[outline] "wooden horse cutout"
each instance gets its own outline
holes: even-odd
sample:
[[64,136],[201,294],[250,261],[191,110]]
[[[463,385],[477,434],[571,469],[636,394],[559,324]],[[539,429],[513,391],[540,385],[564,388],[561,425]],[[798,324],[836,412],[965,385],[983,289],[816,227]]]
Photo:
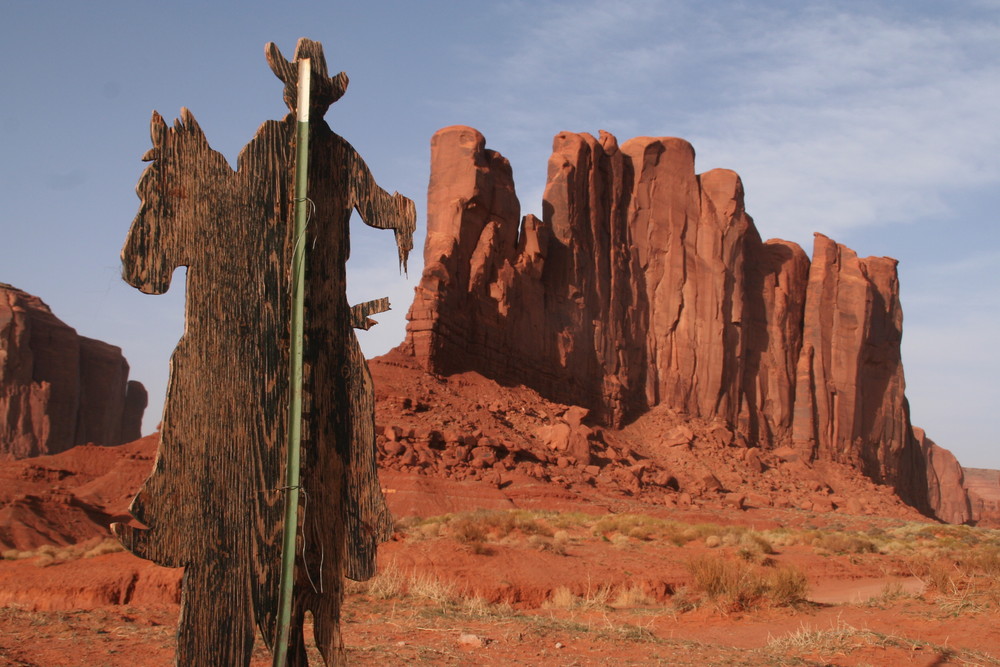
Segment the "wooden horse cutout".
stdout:
[[[288,366],[294,165],[296,126],[294,114],[263,124],[239,156],[236,171],[208,143],[192,114],[186,108],[171,128],[154,111],[151,126],[153,148],[142,158],[151,163],[136,186],[141,204],[122,251],[124,280],[148,294],[167,292],[175,267],[187,266],[185,331],[173,354],[157,457],[151,474],[129,508],[145,529],[117,523],[112,529],[130,552],[165,566],[185,567],[177,655],[178,665],[248,665],[256,626],[269,646],[275,635],[279,573],[288,398]],[[391,521],[376,476],[373,387],[352,327],[370,327],[368,315],[388,308],[385,298],[350,308],[345,293],[350,216],[355,209],[368,226],[393,230],[402,268],[412,247],[416,211],[410,199],[380,189],[359,154],[321,119],[328,107],[345,93],[347,75],[328,76],[321,43],[301,39],[293,60],[312,59],[309,196],[314,206],[308,228],[301,522],[288,664],[307,664],[301,627],[306,610],[313,614],[317,645],[327,665],[344,661],[339,621],[343,574],[362,581],[374,574],[376,546],[390,535]],[[284,97],[292,112],[295,108],[297,69],[270,43],[265,50],[270,69],[285,83]]]

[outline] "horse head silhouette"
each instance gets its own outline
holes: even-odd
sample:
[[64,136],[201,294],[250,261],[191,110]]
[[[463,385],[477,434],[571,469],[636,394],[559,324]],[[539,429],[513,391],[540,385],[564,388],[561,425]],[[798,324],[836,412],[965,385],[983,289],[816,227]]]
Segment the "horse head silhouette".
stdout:
[[202,223],[196,230],[178,221],[191,217],[191,207],[206,205],[233,173],[223,155],[211,149],[203,132],[191,112],[184,107],[173,127],[169,127],[159,113],[153,111],[150,128],[153,147],[144,154],[142,160],[151,163],[143,173],[135,190],[142,202],[127,237],[122,253],[123,277],[128,283],[149,294],[163,294],[169,289],[174,268],[196,264],[198,253],[213,247],[217,230],[210,219],[202,219]]

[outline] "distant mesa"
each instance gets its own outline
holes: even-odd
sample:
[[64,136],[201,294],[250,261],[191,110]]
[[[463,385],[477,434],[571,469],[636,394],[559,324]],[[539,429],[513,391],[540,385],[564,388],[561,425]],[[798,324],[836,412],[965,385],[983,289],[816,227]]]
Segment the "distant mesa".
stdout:
[[969,500],[976,525],[995,529],[1000,527],[1000,471],[995,470],[971,468],[963,468],[964,482],[965,487],[968,491]]
[[129,367],[119,348],[97,340],[83,337],[56,317],[42,300],[10,285],[0,283],[0,458],[16,459],[58,453],[82,444],[117,445],[139,439],[142,418],[147,402],[147,392],[141,383],[128,380]]
[[805,461],[829,461],[854,467],[874,482],[891,486],[904,501],[930,515],[958,524],[973,518],[960,467],[954,457],[911,427],[900,350],[902,319],[895,259],[864,257],[818,233],[811,260],[797,244],[779,240],[762,241],[744,206],[744,188],[736,172],[721,169],[695,174],[693,147],[683,139],[639,137],[620,145],[613,135],[561,132],[554,139],[541,218],[521,214],[510,165],[500,153],[486,148],[483,135],[471,127],[453,126],[438,131],[432,139],[425,267],[408,315],[407,336],[400,348],[429,372],[446,375],[471,370],[502,383],[527,385],[552,401],[587,407],[605,425],[619,427],[660,405],[699,419],[725,421],[752,445],[767,449],[789,448]]

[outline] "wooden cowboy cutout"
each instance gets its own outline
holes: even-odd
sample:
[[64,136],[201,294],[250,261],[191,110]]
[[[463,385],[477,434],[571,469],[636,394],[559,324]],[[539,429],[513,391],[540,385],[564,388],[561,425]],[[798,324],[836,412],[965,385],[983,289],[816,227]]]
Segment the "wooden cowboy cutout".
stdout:
[[[151,162],[136,187],[141,204],[122,251],[124,280],[146,293],[159,294],[168,290],[174,268],[187,266],[185,331],[172,356],[159,450],[153,470],[129,510],[146,529],[117,524],[112,529],[130,552],[165,566],[185,567],[177,655],[179,665],[248,665],[256,626],[267,644],[273,643],[278,592],[288,394],[290,275],[296,123],[294,114],[263,124],[239,156],[236,172],[209,144],[191,113],[184,108],[171,129],[155,111],[151,122],[152,148],[142,159]],[[415,213],[412,201],[379,188],[359,154],[321,119],[328,107],[343,95],[349,81],[344,73],[329,78],[321,44],[302,38],[293,59],[311,58],[311,102],[309,198],[314,205],[308,227],[301,522],[288,664],[306,664],[301,622],[307,610],[313,614],[317,645],[328,665],[344,660],[339,621],[343,574],[360,581],[374,574],[376,546],[390,535],[391,522],[377,479],[374,440],[374,399],[371,379],[352,327],[370,327],[367,315],[387,309],[386,299],[350,308],[345,293],[350,214],[356,209],[367,226],[393,230],[402,267],[412,247]],[[265,50],[270,69],[285,83],[284,98],[290,109],[295,110],[297,70],[271,43]]]

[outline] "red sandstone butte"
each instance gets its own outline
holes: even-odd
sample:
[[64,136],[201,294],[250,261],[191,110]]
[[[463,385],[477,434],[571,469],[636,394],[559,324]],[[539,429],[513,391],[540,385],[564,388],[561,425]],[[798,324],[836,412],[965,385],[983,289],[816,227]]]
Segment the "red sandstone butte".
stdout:
[[47,305],[38,298],[0,282],[0,458],[21,458],[58,453],[82,444],[116,445],[138,439],[147,398],[145,389],[140,383],[128,380],[129,367],[119,348],[100,341],[79,336],[76,331],[55,317]]
[[425,268],[408,315],[407,337],[400,349],[416,358],[425,370],[444,375],[473,370],[502,383],[524,384],[551,400],[590,408],[596,421],[620,428],[659,404],[696,418],[724,420],[751,444],[767,448],[792,447],[807,461],[834,461],[855,467],[874,481],[892,486],[904,500],[923,511],[958,522],[969,519],[960,509],[966,492],[940,448],[923,446],[910,425],[900,353],[902,319],[895,259],[857,257],[853,251],[817,233],[812,263],[797,244],[779,240],[763,242],[744,206],[743,186],[737,173],[722,168],[696,175],[693,147],[683,139],[638,137],[619,145],[613,135],[563,132],[555,136],[541,218],[521,215],[510,165],[474,128],[454,126],[439,130],[432,139]]

